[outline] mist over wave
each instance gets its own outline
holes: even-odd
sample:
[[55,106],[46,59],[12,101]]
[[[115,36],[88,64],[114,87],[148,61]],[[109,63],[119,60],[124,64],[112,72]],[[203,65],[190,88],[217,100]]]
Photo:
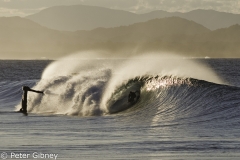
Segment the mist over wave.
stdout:
[[[145,54],[143,56],[131,57],[127,59],[120,59],[108,58],[109,53],[98,53],[93,51],[91,52],[83,52],[66,57],[54,62],[47,67],[44,72],[40,81],[33,88],[37,90],[43,90],[45,94],[41,95],[29,92],[28,105],[28,111],[34,113],[63,114],[67,115],[88,116],[116,113],[134,107],[126,101],[130,91],[141,90],[141,97],[139,102],[133,106],[142,107],[148,103],[148,107],[160,105],[158,95],[165,96],[168,100],[173,96],[180,98],[178,94],[169,94],[173,86],[179,86],[174,91],[180,91],[189,94],[192,88],[190,87],[181,90],[182,85],[194,86],[195,80],[201,85],[201,80],[205,80],[211,84],[223,84],[223,81],[208,67],[193,60],[188,59],[184,59],[178,56],[157,53]],[[17,109],[21,108],[19,103]]]

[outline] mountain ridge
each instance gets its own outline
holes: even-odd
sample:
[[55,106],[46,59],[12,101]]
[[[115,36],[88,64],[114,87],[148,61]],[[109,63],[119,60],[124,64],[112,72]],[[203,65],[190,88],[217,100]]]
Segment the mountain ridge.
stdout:
[[[89,30],[94,29],[99,27],[103,27],[108,28],[113,27],[130,24],[132,23],[132,20],[135,24],[134,18],[136,18],[134,13],[119,10],[115,10],[102,7],[93,6],[77,5],[74,5],[70,6],[57,6],[51,7],[39,12],[39,13],[27,16],[26,18],[36,22],[42,25],[52,29],[69,31],[84,30]],[[118,17],[121,18],[119,15],[124,16],[124,23],[120,23]],[[35,20],[37,19],[43,19],[41,20]],[[95,27],[91,27],[92,24]]]
[[130,25],[139,22],[144,22],[152,19],[159,18],[163,18],[175,16],[186,19],[194,21],[206,27],[211,30],[217,30],[215,29],[225,28],[235,24],[240,24],[240,14],[235,14],[210,10],[205,10],[199,9],[184,13],[178,12],[169,12],[158,10],[143,14],[137,14],[130,12],[121,10],[117,10],[101,7],[96,6],[76,5],[70,6],[56,6],[45,9],[39,12],[32,15],[25,17],[40,24],[49,28],[64,31],[90,30],[100,27],[106,28],[122,26]]
[[177,17],[173,17],[150,20],[146,22],[140,22],[133,25],[109,28],[99,28],[89,31],[77,31],[73,32],[53,30],[40,25],[25,18],[16,17],[14,18],[0,18],[0,52],[1,58],[8,58],[21,59],[26,57],[34,59],[42,57],[46,57],[52,59],[61,57],[75,52],[89,50],[105,50],[114,55],[125,57],[146,52],[173,52],[188,57],[226,57],[240,57],[239,52],[240,48],[239,44],[240,40],[240,26],[236,25],[226,28],[212,31],[203,26],[192,21]]

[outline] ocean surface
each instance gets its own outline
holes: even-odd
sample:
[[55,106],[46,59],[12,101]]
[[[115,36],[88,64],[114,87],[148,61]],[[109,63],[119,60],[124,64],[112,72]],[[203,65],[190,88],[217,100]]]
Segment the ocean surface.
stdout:
[[[59,61],[15,60],[0,60],[0,150],[1,158],[14,159],[116,159],[177,159],[240,159],[240,59],[162,59],[158,56],[148,60],[144,58],[128,59],[75,59],[67,58]],[[17,112],[21,107],[22,86],[28,86],[38,90],[44,91],[44,95],[28,92],[28,116]],[[128,103],[128,95],[130,91],[141,91],[139,100],[133,103]]]

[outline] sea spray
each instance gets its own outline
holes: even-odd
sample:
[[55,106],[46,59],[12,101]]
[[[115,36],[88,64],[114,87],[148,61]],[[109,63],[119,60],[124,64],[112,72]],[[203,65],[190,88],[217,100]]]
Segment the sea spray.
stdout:
[[[45,94],[44,96],[33,94],[29,94],[28,109],[29,112],[38,113],[44,113],[59,114],[83,116],[97,115],[101,115],[105,113],[109,113],[109,109],[113,106],[108,106],[108,101],[114,99],[111,97],[118,88],[125,85],[128,81],[137,77],[143,77],[147,75],[151,77],[158,76],[162,77],[165,76],[170,76],[192,78],[218,83],[222,83],[222,82],[213,71],[209,68],[192,60],[184,59],[181,57],[169,54],[168,55],[159,53],[147,53],[143,55],[120,60],[107,58],[108,53],[98,53],[93,51],[91,52],[83,52],[66,57],[54,62],[47,67],[43,73],[42,78],[34,88],[40,90],[44,90]],[[118,97],[127,97],[129,88],[118,93],[125,94]]]

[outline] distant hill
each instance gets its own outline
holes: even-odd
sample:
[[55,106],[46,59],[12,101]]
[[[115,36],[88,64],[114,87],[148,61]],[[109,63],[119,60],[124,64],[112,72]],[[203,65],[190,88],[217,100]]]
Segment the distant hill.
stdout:
[[60,31],[46,28],[28,19],[17,17],[10,17],[8,18],[0,18],[0,58],[2,59],[6,58],[23,59],[29,58],[33,59],[37,58],[46,57],[51,59],[60,57],[77,51],[92,50],[106,50],[113,55],[117,55],[125,57],[131,55],[155,51],[155,52],[166,51],[175,52],[176,54],[180,54],[186,57],[240,57],[239,51],[240,49],[240,26],[236,25],[226,28],[212,31],[203,26],[191,21],[177,17],[166,18],[149,20],[150,21],[136,23],[132,25],[110,28],[99,28],[89,31],[77,31],[73,32],[65,31]]
[[91,38],[91,41],[100,41],[123,42],[145,42],[162,39],[166,39],[176,37],[181,37],[200,34],[206,33],[210,32],[210,30],[201,25],[198,24],[192,21],[188,21],[188,20],[176,17],[171,17],[169,18],[155,19],[144,22],[135,23],[135,24],[129,26],[125,26],[112,28],[98,28],[91,31],[77,31],[75,32],[78,37],[83,39],[87,39]]
[[197,9],[199,10],[194,10],[186,13],[174,12],[173,13],[161,11],[155,11],[142,15],[150,19],[151,18],[161,18],[175,16],[189,20],[195,21],[195,22],[204,26],[211,30],[217,30],[215,29],[225,28],[236,24],[240,24],[240,14],[235,14],[223,12],[220,12],[212,10],[207,10]]
[[239,47],[240,41],[240,25],[236,24],[238,25],[229,26],[231,27],[219,29],[208,33],[209,34],[204,34],[200,35],[196,38],[192,44],[190,42],[189,45],[196,45],[193,43],[198,43],[198,47],[200,43],[201,44],[203,45],[199,51],[199,56],[202,52],[203,53],[210,55],[212,56],[210,57],[226,57],[224,58],[232,57],[236,57],[240,58],[240,45]]
[[80,30],[91,30],[100,27],[106,27],[106,28],[132,24],[139,21],[136,14],[124,11],[108,9],[107,8],[91,6],[79,5],[76,5],[72,6],[57,6],[45,9],[38,13],[25,17],[40,24],[49,28],[55,29],[58,30],[73,31]]
[[0,20],[0,52],[1,58],[12,58],[17,57],[15,58],[37,57],[48,56],[47,52],[48,53],[53,51],[58,52],[61,47],[57,48],[55,45],[60,42],[67,43],[68,36],[63,32],[58,31],[46,28],[30,20],[24,18],[16,17],[7,17],[9,18],[2,17]]
[[240,15],[210,10],[195,10],[190,12],[184,13],[176,12],[154,11],[149,13],[143,14],[135,14],[130,12],[105,8],[101,7],[80,5],[76,5],[72,6],[57,6],[45,9],[35,14],[25,17],[27,18],[49,28],[59,30],[66,31],[89,30],[101,27],[106,28],[124,26],[133,24],[139,22],[144,22],[152,19],[159,18],[172,17],[174,16],[183,18],[194,21],[212,30],[228,27],[235,24],[240,24]]

